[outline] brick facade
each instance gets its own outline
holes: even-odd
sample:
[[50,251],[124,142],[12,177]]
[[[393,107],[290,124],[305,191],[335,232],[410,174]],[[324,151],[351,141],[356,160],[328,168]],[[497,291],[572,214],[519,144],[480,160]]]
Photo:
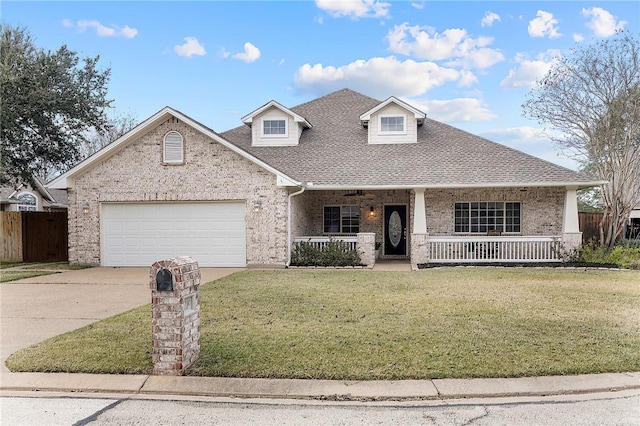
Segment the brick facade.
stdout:
[[[246,201],[246,211],[247,265],[284,264],[286,260],[287,189],[276,187],[276,176],[223,146],[195,129],[175,118],[170,118],[133,142],[120,151],[76,179],[69,191],[69,258],[71,263],[101,264],[100,219],[100,202],[168,202],[191,201]],[[165,134],[171,130],[178,131],[184,139],[184,165],[162,165],[162,143]],[[253,202],[256,198],[262,201],[261,211],[254,213]],[[89,202],[90,209],[88,214],[82,214],[82,203]]]
[[[152,358],[154,375],[182,375],[187,368],[197,359],[200,353],[200,316],[199,287],[201,283],[201,276],[198,264],[194,259],[187,257],[180,257],[157,261],[151,266],[149,276],[149,283],[152,293]],[[172,283],[172,289],[159,291],[156,276],[162,270],[169,271]]]

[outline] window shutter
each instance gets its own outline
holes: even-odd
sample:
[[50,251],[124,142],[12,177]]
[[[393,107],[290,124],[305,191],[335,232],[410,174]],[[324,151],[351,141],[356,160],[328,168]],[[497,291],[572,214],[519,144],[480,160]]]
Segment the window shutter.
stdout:
[[164,141],[163,152],[163,161],[166,163],[183,163],[183,139],[179,132],[171,131],[165,135]]

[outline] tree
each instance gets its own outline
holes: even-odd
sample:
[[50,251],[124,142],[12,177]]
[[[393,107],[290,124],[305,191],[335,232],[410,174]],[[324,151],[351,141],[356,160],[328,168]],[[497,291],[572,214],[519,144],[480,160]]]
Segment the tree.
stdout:
[[137,123],[137,118],[131,114],[122,114],[107,118],[107,122],[104,128],[100,131],[94,128],[87,134],[83,143],[79,146],[80,158],[84,159],[88,157],[116,140],[134,128]]
[[27,29],[5,25],[1,28],[0,56],[0,184],[32,183],[33,176],[45,176],[50,169],[65,170],[77,162],[81,155],[79,146],[86,141],[87,132],[91,129],[103,129],[107,121],[106,110],[112,102],[106,99],[110,69],[98,70],[99,57],[79,59],[78,55],[64,45],[54,52],[37,48]]
[[574,49],[569,56],[558,59],[548,72],[529,93],[523,104],[524,117],[535,119],[547,130],[556,130],[549,136],[565,154],[580,161],[585,170],[608,182],[599,189],[605,214],[600,225],[600,242],[607,247],[612,247],[621,235],[630,212],[640,200],[640,42],[636,38],[622,32],[612,38]]

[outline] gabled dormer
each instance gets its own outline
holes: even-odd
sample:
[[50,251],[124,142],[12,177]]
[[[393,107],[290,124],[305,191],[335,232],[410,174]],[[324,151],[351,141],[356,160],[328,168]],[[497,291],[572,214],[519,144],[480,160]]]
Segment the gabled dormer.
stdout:
[[391,97],[370,110],[361,115],[360,119],[363,125],[368,128],[368,144],[376,144],[413,143],[417,143],[417,127],[423,125],[426,114],[406,103],[394,97]]
[[270,102],[242,118],[243,122],[252,128],[252,146],[294,146],[299,144],[299,140],[303,130],[312,127],[310,123],[303,117],[274,101]]

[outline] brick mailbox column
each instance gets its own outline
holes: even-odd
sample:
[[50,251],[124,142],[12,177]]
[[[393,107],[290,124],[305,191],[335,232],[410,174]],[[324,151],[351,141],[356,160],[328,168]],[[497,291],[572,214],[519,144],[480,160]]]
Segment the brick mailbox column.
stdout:
[[150,267],[150,285],[152,292],[152,326],[153,344],[152,355],[154,375],[182,375],[186,369],[198,358],[200,351],[200,321],[199,288],[201,276],[197,261],[189,257],[177,257],[156,262]]

